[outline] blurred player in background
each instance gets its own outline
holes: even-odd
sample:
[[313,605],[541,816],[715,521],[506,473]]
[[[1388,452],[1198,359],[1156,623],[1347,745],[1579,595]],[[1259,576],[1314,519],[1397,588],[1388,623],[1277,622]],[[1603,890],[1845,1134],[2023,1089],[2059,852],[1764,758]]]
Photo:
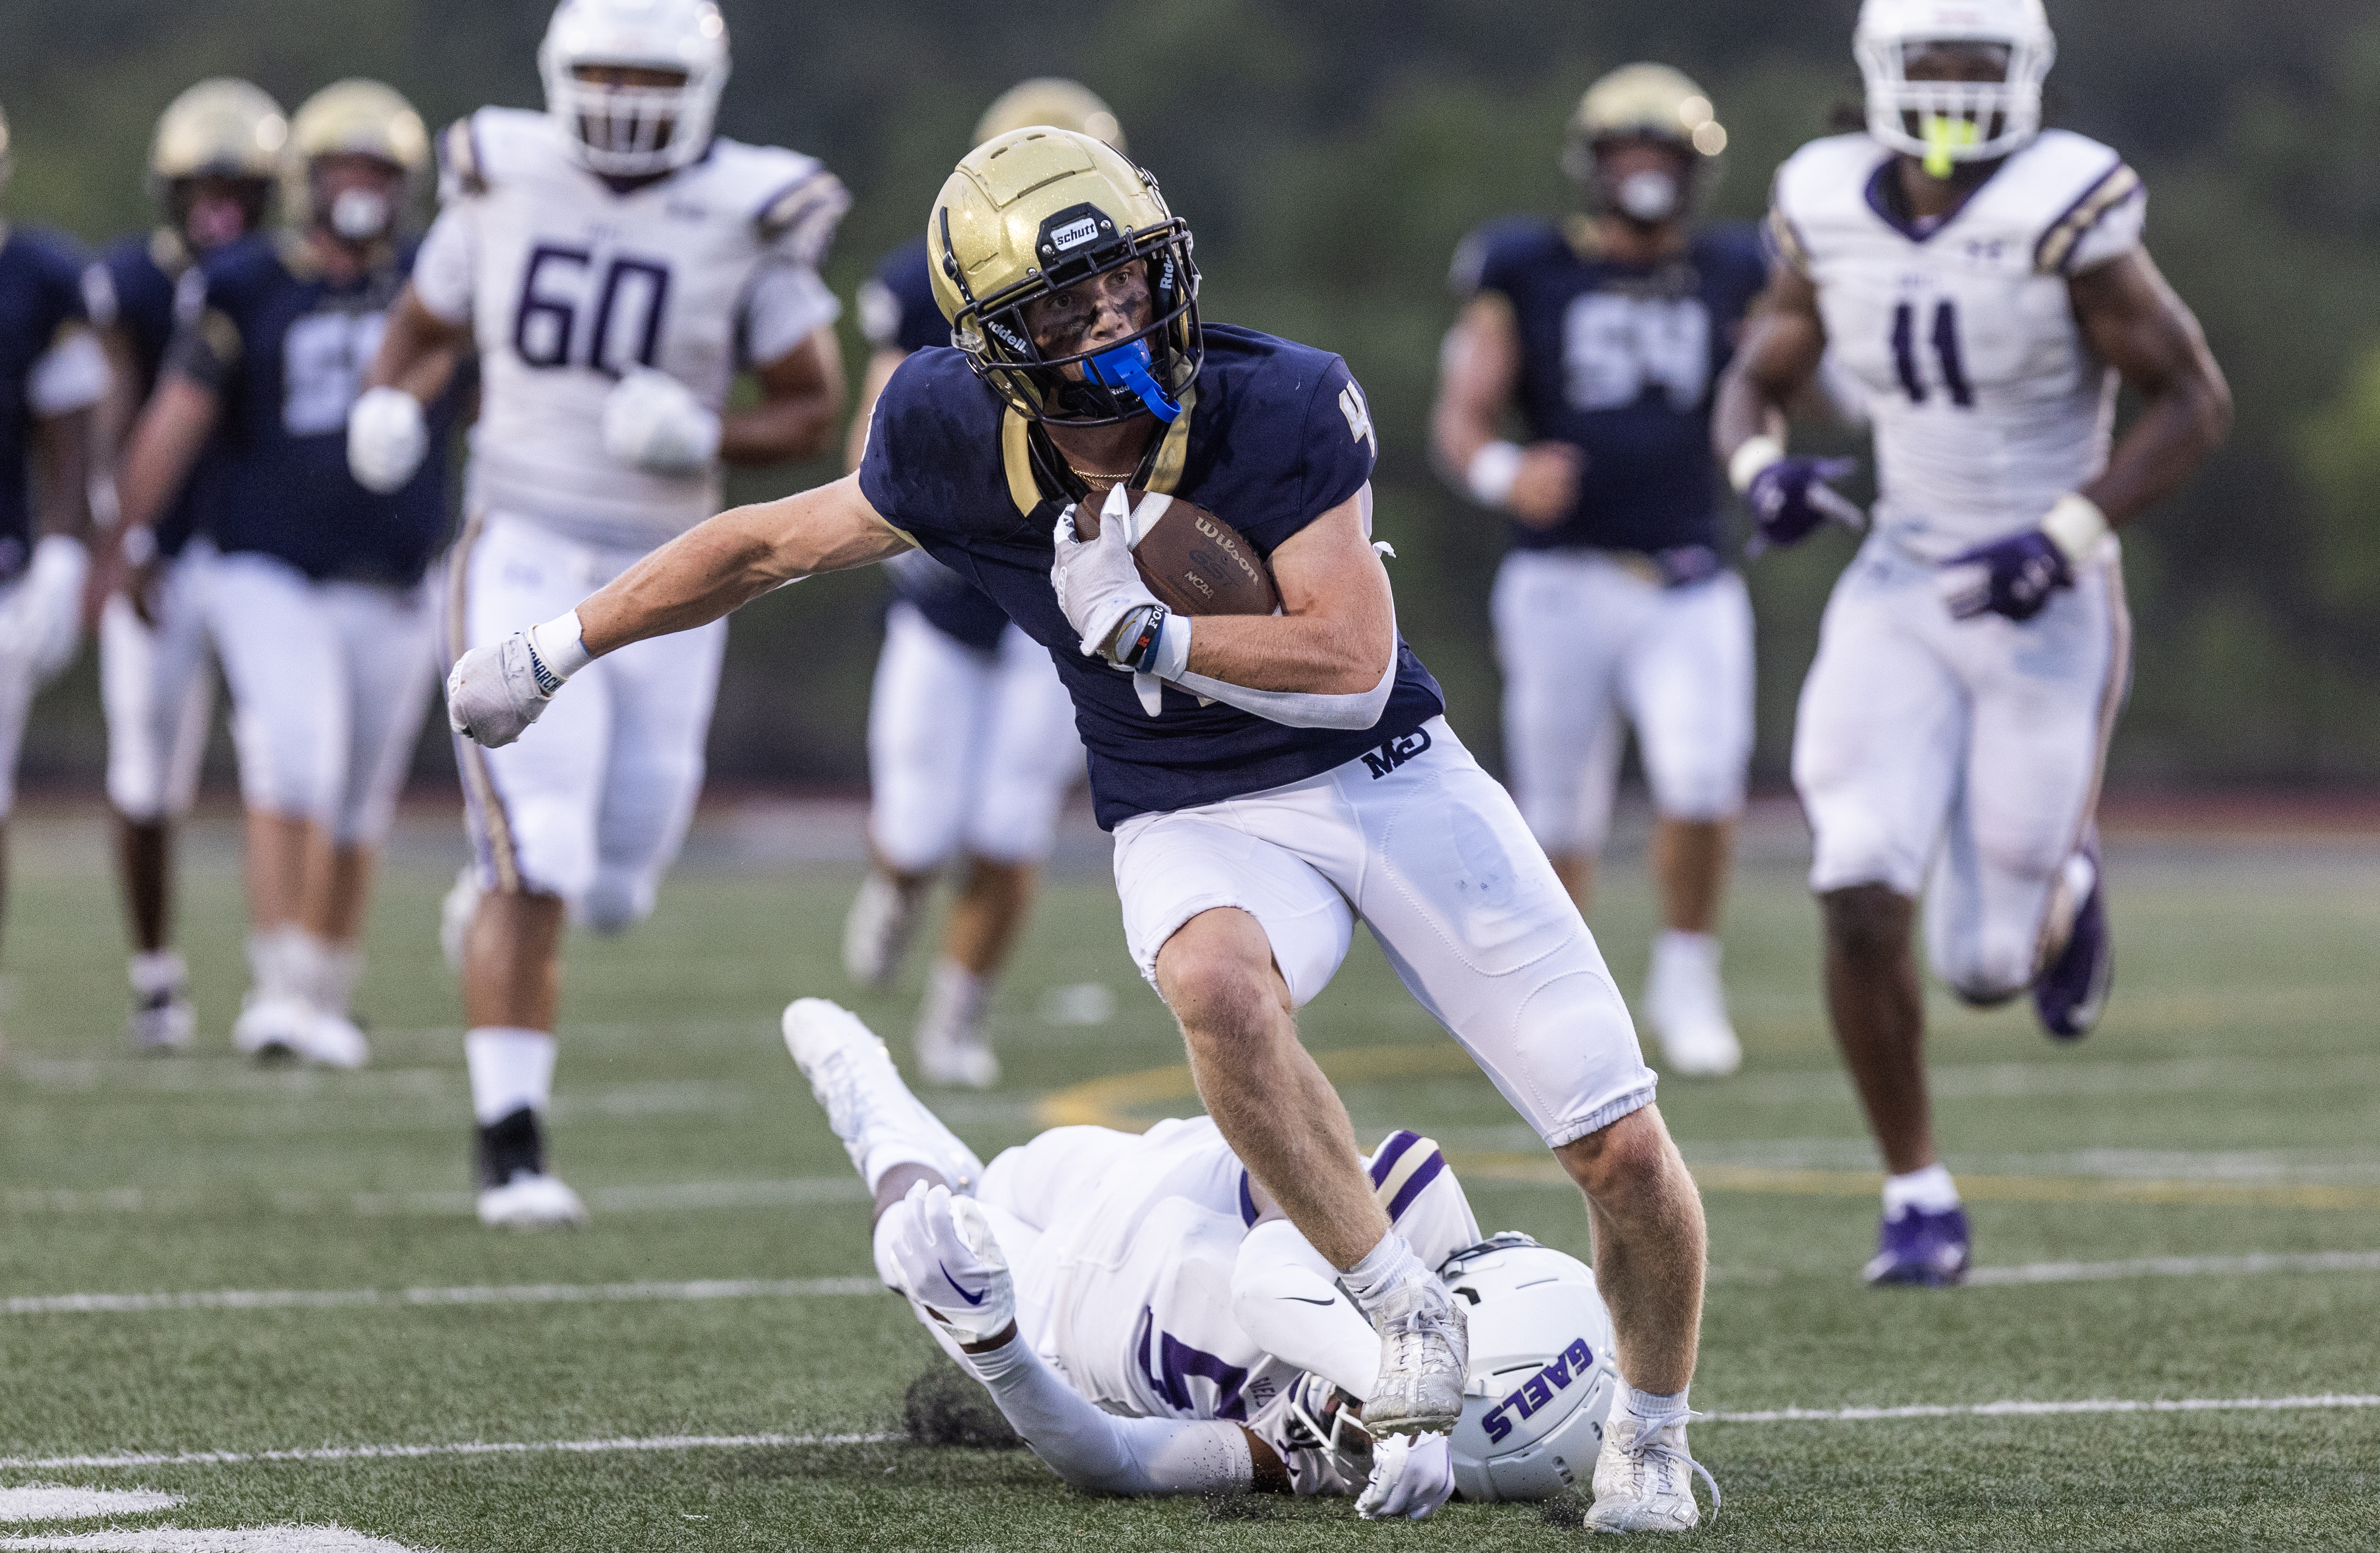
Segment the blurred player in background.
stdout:
[[[450,528],[443,462],[429,464],[385,495],[365,490],[347,470],[345,424],[414,255],[405,215],[429,168],[428,135],[406,99],[379,82],[350,79],[315,92],[290,121],[297,231],[255,233],[211,249],[180,282],[179,323],[122,465],[124,593],[137,600],[152,594],[153,534],[216,442],[221,453],[210,527],[214,546],[190,582],[230,691],[248,824],[250,989],[233,1031],[237,1049],[345,1068],[362,1065],[370,1050],[349,1008],[362,968],[361,939],[378,850],[389,828],[435,674],[434,606],[422,577]],[[431,419],[431,440],[442,442],[454,416],[443,400]]]
[[[1000,1075],[985,1017],[995,979],[1026,916],[1065,795],[1085,772],[1070,700],[1045,651],[1014,625],[987,594],[920,550],[884,564],[894,591],[869,710],[871,868],[845,919],[845,969],[861,986],[880,987],[892,977],[932,880],[955,858],[965,856],[965,877],[934,964],[913,1039],[919,1071],[929,1083],[990,1088]],[[859,294],[861,325],[874,346],[850,431],[847,468],[858,469],[876,398],[901,361],[917,350],[948,346],[951,331],[933,297],[926,240],[921,237],[889,255]],[[972,144],[1035,124],[1079,131],[1123,150],[1124,134],[1104,102],[1075,81],[1043,78],[1024,82],[995,100],[978,125]]]
[[[67,239],[42,229],[11,222],[0,224],[0,895],[5,895],[5,821],[14,805],[16,771],[27,717],[37,690],[72,661],[84,623],[92,524],[90,493],[94,419],[110,382],[106,358],[90,323],[82,282],[85,261]],[[0,115],[0,191],[12,167],[6,119]]]
[[[1436,683],[1397,634],[1390,584],[1367,531],[1377,439],[1363,391],[1336,355],[1199,318],[1192,236],[1145,171],[1091,136],[1039,126],[997,138],[962,158],[928,216],[936,297],[958,346],[914,353],[883,386],[859,473],[818,490],[716,516],[562,614],[465,655],[448,677],[449,721],[473,741],[505,747],[610,653],[711,623],[750,599],[811,573],[873,564],[919,545],[980,586],[1051,655],[1075,705],[1099,821],[1116,831],[1115,870],[1129,953],[1180,1021],[1199,1090],[1222,1135],[1333,1269],[1379,1334],[1380,1368],[1366,1414],[1381,1435],[1443,1431],[1463,1416],[1464,1311],[1390,1222],[1367,1183],[1344,1106],[1299,1039],[1295,1013],[1336,974],[1361,918],[1415,993],[1532,1125],[1586,1197],[1624,1377],[1595,1468],[1595,1526],[1684,1530],[1698,1523],[1684,1443],[1706,1255],[1699,1197],[1653,1102],[1656,1082],[1591,934],[1512,803],[1453,734]],[[1185,520],[1158,550],[1203,558],[1228,545],[1277,608],[1174,613],[1150,590],[1134,552],[1135,489]]]
[[[720,506],[720,464],[771,465],[815,455],[831,443],[844,388],[832,325],[840,307],[816,272],[849,200],[841,184],[811,157],[712,137],[729,63],[727,30],[710,0],[563,0],[540,50],[547,112],[484,108],[443,136],[443,206],[353,421],[349,451],[368,479],[398,479],[420,458],[422,407],[446,355],[477,340],[484,378],[482,415],[472,437],[468,527],[450,566],[448,625],[452,656],[552,616]],[[477,863],[449,899],[449,937],[462,963],[481,1220],[517,1229],[576,1223],[586,1216],[577,1194],[548,1171],[541,1119],[552,1091],[561,931],[566,916],[600,932],[619,932],[647,916],[693,813],[725,638],[725,625],[655,640],[606,661],[565,711],[512,749],[459,748]],[[748,369],[759,390],[751,408],[726,409],[731,384]]]
[[1458,1488],[1470,1500],[1550,1498],[1590,1472],[1615,1388],[1609,1320],[1586,1267],[1515,1234],[1483,1243],[1471,1206],[1436,1143],[1409,1131],[1393,1132],[1361,1163],[1381,1212],[1470,1311],[1472,1352],[1462,1416],[1450,1432],[1374,1438],[1360,1421],[1379,1371],[1379,1338],[1339,1285],[1337,1271],[1285,1218],[1207,1118],[1160,1121],[1140,1135],[1093,1125],[1054,1128],[986,1166],[902,1085],[881,1045],[854,1014],[820,999],[803,999],[784,1011],[784,1038],[875,1200],[874,1264],[953,1359],[985,1386],[1014,1427],[1043,1461],[1076,1488],[1115,1494],[1279,1492],[1355,1497],[1364,1518],[1427,1519]]
[[[2129,683],[2129,627],[2115,532],[2186,478],[2228,431],[2230,397],[2196,323],[2142,247],[2145,200],[2140,177],[2108,147],[2038,124],[2055,43],[2039,0],[1866,0],[1854,41],[1866,88],[1868,131],[1810,143],[1778,172],[1768,231],[1781,268],[1718,401],[1716,443],[1771,544],[1791,544],[1825,520],[1862,516],[1828,486],[1850,464],[1786,454],[1782,408],[1832,349],[1867,390],[1881,487],[1873,533],[1834,589],[1797,716],[1793,773],[1816,837],[1812,880],[1826,922],[1825,979],[1832,1023],[1890,1171],[1871,1282],[1955,1283],[1969,1264],[1969,1226],[1931,1132],[1912,927],[1922,887],[1933,968],[1967,1002],[1993,1006],[2028,991],[2049,1035],[2077,1039],[2098,1021],[2111,977],[2111,954],[2095,814],[2106,746]],[[2118,382],[2140,394],[2142,413],[2109,454]]]
[[[1573,115],[1564,161],[1588,208],[1565,226],[1536,219],[1500,221],[1470,236],[1458,252],[1451,277],[1464,311],[1446,342],[1432,432],[1438,459],[1477,501],[1509,515],[1512,540],[1493,596],[1509,761],[1517,802],[1564,881],[1585,905],[1609,825],[1628,722],[1633,725],[1658,816],[1651,853],[1663,911],[1642,1007],[1676,1074],[1723,1076],[1742,1061],[1722,990],[1717,923],[1753,740],[1753,615],[1743,582],[1720,561],[1719,480],[1708,450],[1711,393],[1767,272],[1752,228],[1694,223],[1694,203],[1715,180],[1727,137],[1706,93],[1669,67],[1638,63],[1595,82]],[[1504,441],[1500,427],[1517,410],[1529,445]]]
[[[185,963],[173,943],[173,827],[193,802],[212,710],[206,630],[196,588],[213,544],[208,534],[223,473],[225,443],[210,438],[169,508],[150,528],[128,532],[146,587],[106,599],[100,619],[102,691],[108,729],[107,792],[116,818],[118,874],[134,949],[128,969],[132,993],[130,1037],[143,1050],[174,1050],[188,1045],[195,1026]],[[176,97],[158,121],[150,153],[149,187],[161,224],[112,243],[86,273],[85,288],[113,370],[101,446],[116,458],[158,382],[175,326],[176,291],[197,260],[264,226],[289,150],[289,124],[274,99],[245,80],[218,78],[199,82]]]

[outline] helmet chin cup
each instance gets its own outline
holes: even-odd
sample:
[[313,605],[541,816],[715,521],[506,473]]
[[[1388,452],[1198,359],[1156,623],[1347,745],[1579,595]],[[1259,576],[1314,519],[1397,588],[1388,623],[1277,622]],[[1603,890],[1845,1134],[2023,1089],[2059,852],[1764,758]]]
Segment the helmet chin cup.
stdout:
[[1170,424],[1181,414],[1181,406],[1158,382],[1151,371],[1152,357],[1146,338],[1135,338],[1115,348],[1087,358],[1084,364],[1087,375],[1106,387],[1126,389],[1137,395],[1143,406],[1160,420]]
[[1628,218],[1648,225],[1662,223],[1677,213],[1682,203],[1679,179],[1668,173],[1646,168],[1620,180],[1611,200],[1614,206]]
[[337,237],[349,242],[361,243],[374,240],[388,233],[394,213],[388,196],[377,189],[352,188],[340,192],[332,202],[328,214],[328,225]]

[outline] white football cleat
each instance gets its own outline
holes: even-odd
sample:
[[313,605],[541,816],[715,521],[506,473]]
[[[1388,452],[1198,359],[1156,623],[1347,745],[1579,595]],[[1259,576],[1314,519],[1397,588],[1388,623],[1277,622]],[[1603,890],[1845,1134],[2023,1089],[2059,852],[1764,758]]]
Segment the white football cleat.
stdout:
[[977,1155],[906,1088],[882,1043],[855,1013],[827,1000],[805,997],[787,1005],[781,1022],[786,1046],[863,1179],[870,1180],[868,1159],[878,1149],[892,1150],[903,1159],[930,1162],[954,1193],[970,1194],[984,1171]]
[[186,990],[175,989],[139,999],[128,1019],[128,1033],[135,1049],[145,1052],[170,1053],[187,1049],[195,1037],[196,1013]]
[[1683,1408],[1662,1417],[1638,1418],[1623,1407],[1615,1407],[1606,1423],[1593,1476],[1595,1500],[1584,1522],[1589,1532],[1688,1532],[1699,1525],[1701,1518],[1692,1489],[1695,1474],[1710,1486],[1714,1513],[1721,1502],[1715,1480],[1687,1451],[1685,1438],[1687,1413]]
[[324,1067],[342,1070],[356,1070],[366,1066],[370,1059],[369,1043],[361,1029],[348,1017],[317,1012],[302,1032],[295,1053],[305,1061]]
[[849,909],[844,925],[843,945],[844,966],[852,982],[867,989],[879,989],[894,978],[915,925],[916,906],[923,892],[905,892],[897,882],[879,869],[870,868]]
[[455,883],[442,900],[439,940],[443,956],[449,970],[459,976],[464,970],[469,934],[475,921],[482,893],[475,867],[468,865],[459,871]]
[[492,1228],[525,1231],[581,1227],[589,1221],[589,1212],[577,1193],[558,1178],[546,1174],[522,1172],[503,1184],[482,1188],[477,1197],[477,1216],[482,1225]]
[[1719,945],[1711,936],[1664,931],[1657,937],[1645,997],[1645,1016],[1661,1041],[1670,1073],[1684,1077],[1722,1077],[1734,1074],[1742,1064],[1742,1046],[1729,1018],[1719,971]]
[[246,998],[232,1032],[235,1048],[240,1054],[262,1060],[304,1058],[310,1027],[319,1015],[308,1001],[285,994],[261,995],[252,991]]
[[1436,1276],[1421,1276],[1392,1289],[1368,1314],[1381,1341],[1380,1368],[1372,1396],[1364,1410],[1363,1424],[1374,1437],[1450,1432],[1462,1416],[1468,1360],[1467,1317],[1463,1306]]

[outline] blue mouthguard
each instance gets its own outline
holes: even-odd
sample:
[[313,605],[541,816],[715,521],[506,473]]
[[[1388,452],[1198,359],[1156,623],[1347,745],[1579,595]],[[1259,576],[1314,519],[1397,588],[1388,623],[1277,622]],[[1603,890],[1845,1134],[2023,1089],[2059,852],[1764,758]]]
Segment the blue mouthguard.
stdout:
[[1182,406],[1160,386],[1151,372],[1151,354],[1145,339],[1138,339],[1086,359],[1086,371],[1095,381],[1106,386],[1126,388],[1135,394],[1148,412],[1169,424],[1178,417]]

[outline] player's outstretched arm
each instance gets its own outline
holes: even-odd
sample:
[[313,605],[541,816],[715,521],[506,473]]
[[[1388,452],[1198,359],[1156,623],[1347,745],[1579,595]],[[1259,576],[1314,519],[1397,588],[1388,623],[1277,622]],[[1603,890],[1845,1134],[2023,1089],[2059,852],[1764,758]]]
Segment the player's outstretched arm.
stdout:
[[1442,346],[1438,394],[1431,416],[1432,450],[1445,478],[1486,506],[1505,511],[1533,528],[1548,527],[1564,517],[1575,504],[1585,456],[1570,443],[1547,441],[1524,448],[1504,439],[1500,428],[1522,374],[1523,346],[1511,304],[1499,293],[1481,293],[1468,302]]
[[707,625],[763,593],[814,574],[868,564],[913,547],[908,538],[881,519],[859,491],[856,475],[771,503],[741,507],[718,515],[652,552],[566,615],[464,654],[447,678],[450,726],[491,748],[510,744],[534,721],[569,676],[587,662],[629,643]]
[[2115,447],[2106,469],[2080,492],[2098,507],[2110,528],[2119,528],[2177,487],[2227,435],[2232,419],[2231,394],[2197,321],[2142,249],[2072,277],[2069,291],[2077,321],[2090,345],[2144,400],[2143,411]]

